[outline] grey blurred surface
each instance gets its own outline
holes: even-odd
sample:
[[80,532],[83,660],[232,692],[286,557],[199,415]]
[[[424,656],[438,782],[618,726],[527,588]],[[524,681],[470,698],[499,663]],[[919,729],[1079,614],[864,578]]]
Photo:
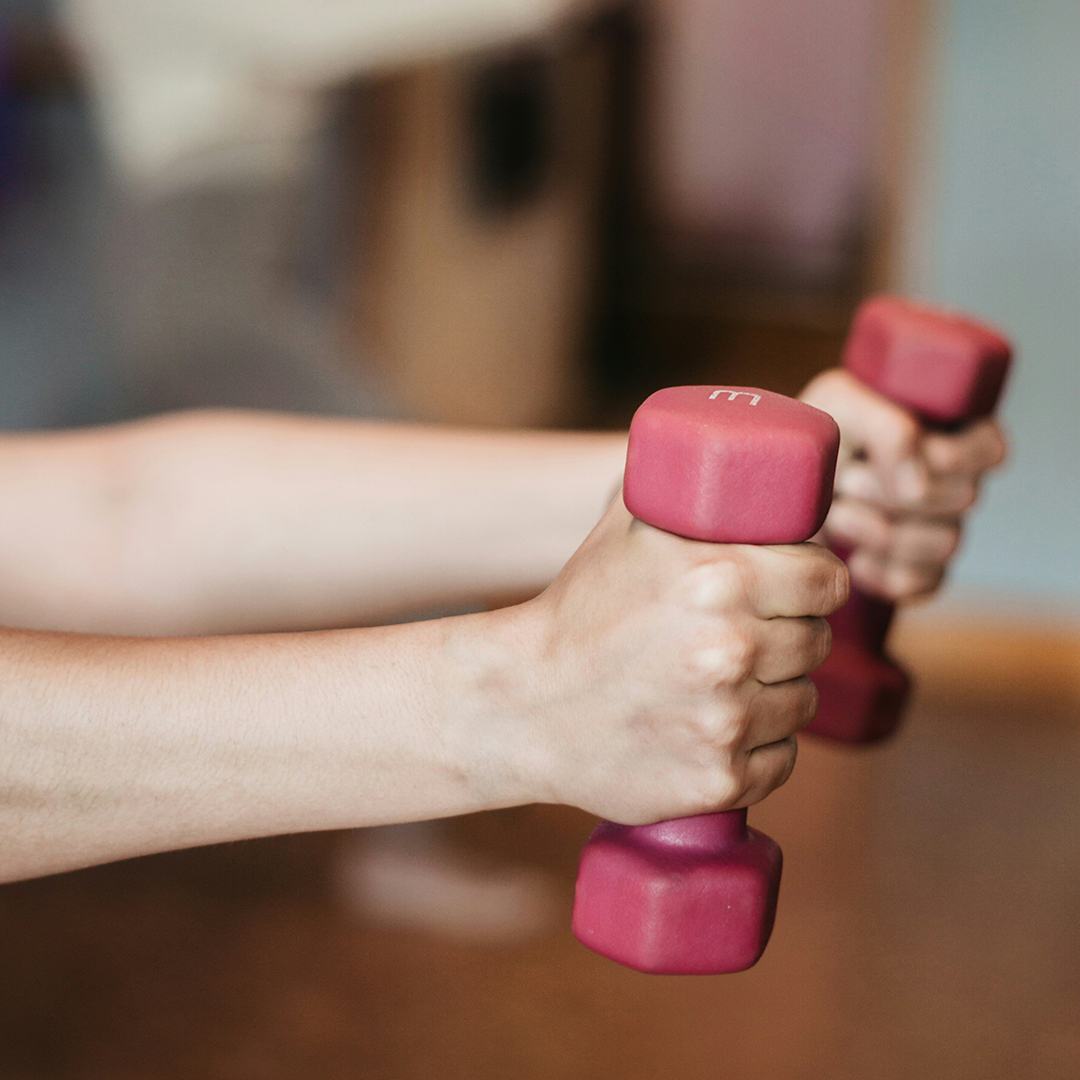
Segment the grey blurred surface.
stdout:
[[222,183],[170,192],[125,192],[111,177],[96,140],[90,110],[80,101],[59,95],[26,103],[23,109],[24,168],[0,216],[0,426],[11,429],[99,423],[171,409],[202,406],[254,407],[347,415],[386,415],[391,406],[361,374],[338,334],[338,247],[333,218],[340,205],[332,131],[327,133],[328,147],[313,147],[311,176],[294,183]]
[[102,173],[84,110],[74,103],[46,102],[23,113],[26,165],[0,215],[0,426],[17,429],[111,419],[118,412],[118,386],[96,286],[108,210]]

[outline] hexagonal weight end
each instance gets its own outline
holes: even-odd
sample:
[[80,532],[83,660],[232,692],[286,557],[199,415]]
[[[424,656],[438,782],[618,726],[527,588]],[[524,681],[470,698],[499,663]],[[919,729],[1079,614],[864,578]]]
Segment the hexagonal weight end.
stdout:
[[911,409],[925,421],[948,426],[967,422],[991,414],[1001,393],[1011,363],[1011,347],[1007,339],[989,327],[952,312],[894,297],[878,296],[863,303],[856,314],[842,362],[851,373],[890,400]]
[[774,920],[782,862],[780,847],[769,837],[745,825],[746,810],[692,817],[640,827],[601,822],[582,851],[573,915],[573,930],[579,941],[600,954],[639,971],[657,974],[724,974],[747,969],[759,959],[768,941]]
[[735,387],[689,386],[663,389],[650,396],[637,411],[631,424],[623,495],[626,506],[634,516],[663,530],[693,539],[727,543],[767,544],[794,543],[807,539],[820,528],[832,498],[832,477],[839,445],[839,432],[834,420],[820,410],[766,390]]
[[901,667],[885,656],[874,655],[854,642],[835,640],[827,661],[810,676],[819,691],[819,707],[814,719],[805,731],[835,741],[856,744],[875,742],[892,734],[899,724],[910,686],[910,679]]

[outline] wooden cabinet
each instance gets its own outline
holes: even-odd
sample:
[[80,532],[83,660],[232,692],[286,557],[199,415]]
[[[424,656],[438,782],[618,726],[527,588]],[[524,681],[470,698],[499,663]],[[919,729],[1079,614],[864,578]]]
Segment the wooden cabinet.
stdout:
[[405,416],[423,420],[498,426],[568,425],[587,417],[583,355],[590,326],[605,136],[606,69],[603,45],[584,34],[537,43],[527,49],[430,65],[378,81],[365,96],[365,184],[354,327],[365,361],[380,374]]

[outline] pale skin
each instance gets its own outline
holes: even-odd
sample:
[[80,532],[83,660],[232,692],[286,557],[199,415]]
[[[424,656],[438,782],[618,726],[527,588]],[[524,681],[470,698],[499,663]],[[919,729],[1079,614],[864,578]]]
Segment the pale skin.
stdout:
[[930,595],[938,588],[960,543],[965,514],[976,502],[982,476],[1004,463],[1007,441],[994,419],[977,420],[958,432],[945,433],[923,429],[912,415],[869,389],[842,369],[831,369],[814,378],[799,397],[834,416],[841,428],[842,442],[832,506],[823,531],[824,541],[837,541],[853,549],[849,562],[853,583],[864,591],[892,601],[913,601]]
[[[155,851],[258,835],[416,820],[538,801],[568,803],[628,824],[751,804],[785,781],[795,761],[795,734],[813,715],[816,696],[806,676],[826,655],[829,637],[823,618],[846,597],[847,575],[839,561],[815,544],[768,549],[704,544],[672,537],[633,520],[617,498],[590,533],[618,481],[626,442],[621,434],[487,433],[253,414],[197,412],[104,429],[0,438],[0,504],[15,508],[0,527],[0,613],[10,630],[0,631],[0,879],[12,880]],[[961,491],[973,492],[992,438],[968,431],[935,448],[916,442],[934,480],[902,506],[856,493],[889,527],[867,532],[866,557],[885,582],[927,582],[947,559],[940,523],[960,513]],[[269,634],[259,631],[364,625],[408,609],[544,588],[536,599],[497,611],[395,626]],[[876,450],[869,455],[879,480],[897,468]]]

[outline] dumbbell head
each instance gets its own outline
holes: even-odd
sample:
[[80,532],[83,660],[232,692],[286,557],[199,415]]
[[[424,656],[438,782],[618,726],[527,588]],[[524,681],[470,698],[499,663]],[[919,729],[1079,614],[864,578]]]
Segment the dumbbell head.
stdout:
[[[728,543],[795,543],[818,531],[830,504],[840,434],[832,418],[816,409],[765,391],[745,388],[696,386],[659,390],[640,407],[631,426],[623,500],[634,515],[651,525],[692,539]],[[781,869],[781,850],[769,837],[746,826],[744,809],[637,827],[601,823],[582,852],[573,917],[573,932],[588,947],[628,966],[652,973],[697,974],[740,971],[757,962],[771,932]]]
[[583,944],[619,963],[652,974],[722,974],[745,970],[759,959],[769,939],[774,920],[783,856],[775,840],[747,826],[745,809],[632,827],[602,821],[582,852],[573,915],[573,932]]
[[724,543],[775,544],[801,542],[818,531],[830,506],[839,435],[835,421],[824,412],[773,392],[739,387],[687,386],[662,389],[647,398],[631,422],[623,495],[626,506],[635,517],[668,532],[693,539]]
[[1009,370],[1012,349],[1006,338],[992,329],[956,313],[889,296],[878,296],[865,301],[856,313],[842,363],[855,376],[888,399],[911,410],[927,423],[947,426],[964,423],[990,414],[996,405]]

